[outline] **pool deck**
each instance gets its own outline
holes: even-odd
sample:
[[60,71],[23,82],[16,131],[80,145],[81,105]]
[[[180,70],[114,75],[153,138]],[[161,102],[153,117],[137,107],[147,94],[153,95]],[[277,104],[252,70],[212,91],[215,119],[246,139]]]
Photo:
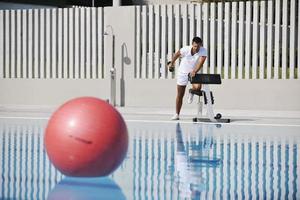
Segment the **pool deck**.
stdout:
[[[222,113],[223,118],[231,118],[231,124],[248,124],[261,125],[284,126],[300,126],[300,111],[281,111],[259,110],[215,110],[215,113]],[[170,108],[150,107],[146,108],[140,107],[116,107],[126,120],[131,121],[144,121],[175,122],[170,120],[170,119],[174,113],[174,108]],[[22,118],[43,119],[47,119],[55,109],[55,107],[46,106],[42,107],[21,107],[0,106],[0,118]],[[196,110],[183,107],[180,122],[192,122],[192,118],[195,117]]]
[[[215,110],[215,114],[218,113],[222,113],[223,118],[227,118],[231,119],[231,124],[246,124],[269,125],[285,125],[300,126],[300,111],[264,111],[242,110]],[[171,121],[170,119],[174,113],[174,109],[170,108],[118,108],[121,113],[122,113],[126,120],[157,121]],[[188,109],[183,108],[181,117],[180,121],[185,122],[192,122],[192,118],[196,116],[196,110]]]

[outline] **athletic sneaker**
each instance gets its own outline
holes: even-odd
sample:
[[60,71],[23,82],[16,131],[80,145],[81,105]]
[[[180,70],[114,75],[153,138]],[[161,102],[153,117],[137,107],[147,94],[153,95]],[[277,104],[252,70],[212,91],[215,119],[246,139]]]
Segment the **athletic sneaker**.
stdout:
[[173,120],[179,120],[179,115],[178,114],[174,114],[174,116],[170,119]]
[[188,104],[191,104],[193,101],[193,96],[195,95],[190,92],[192,91],[189,91],[188,100]]

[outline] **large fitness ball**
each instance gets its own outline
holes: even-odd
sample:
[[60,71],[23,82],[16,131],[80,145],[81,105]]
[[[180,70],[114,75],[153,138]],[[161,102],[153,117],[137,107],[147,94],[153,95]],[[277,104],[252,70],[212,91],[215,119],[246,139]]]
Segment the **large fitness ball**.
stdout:
[[112,106],[103,100],[91,97],[82,97],[68,101],[56,110],[49,120],[46,130],[44,140],[45,146],[49,159],[60,172],[68,176],[86,177],[105,176],[109,174],[119,166],[123,160],[126,154],[128,146],[128,135],[126,125],[120,113]]

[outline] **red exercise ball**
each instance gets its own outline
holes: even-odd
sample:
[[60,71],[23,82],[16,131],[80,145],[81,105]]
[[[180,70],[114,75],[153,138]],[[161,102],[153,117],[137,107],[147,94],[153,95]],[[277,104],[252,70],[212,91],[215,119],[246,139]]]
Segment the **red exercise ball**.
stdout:
[[123,160],[127,152],[128,144],[128,136],[126,124],[118,111],[112,106],[106,102],[100,99],[91,97],[82,97],[68,101],[56,110],[50,119],[47,126],[44,139],[45,146],[49,159],[60,172],[68,176],[86,177],[105,176],[109,174],[119,166]]

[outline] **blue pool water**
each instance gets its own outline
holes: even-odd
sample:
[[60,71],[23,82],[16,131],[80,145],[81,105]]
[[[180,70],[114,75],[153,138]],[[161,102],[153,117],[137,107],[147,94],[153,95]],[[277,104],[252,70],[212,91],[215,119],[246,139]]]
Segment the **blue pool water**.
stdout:
[[300,165],[299,161],[300,137],[300,126],[215,125],[211,124],[142,122],[136,121],[127,121],[130,138],[128,153],[123,163],[114,173],[107,177],[93,178],[78,178],[66,177],[59,173],[51,164],[48,159],[43,146],[43,134],[46,124],[46,120],[14,119],[0,119],[0,164],[1,168],[0,191],[0,199],[154,199],[300,199]]

